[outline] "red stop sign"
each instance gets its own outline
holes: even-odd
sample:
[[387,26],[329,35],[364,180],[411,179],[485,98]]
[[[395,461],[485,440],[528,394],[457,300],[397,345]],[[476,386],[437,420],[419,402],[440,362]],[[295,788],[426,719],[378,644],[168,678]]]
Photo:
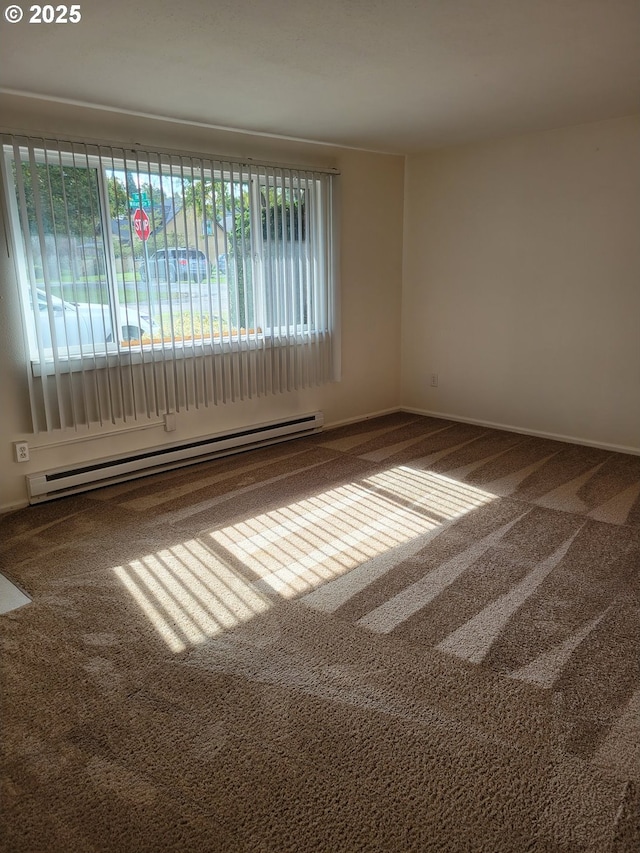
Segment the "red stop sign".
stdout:
[[133,222],[134,228],[139,239],[145,241],[149,238],[150,232],[150,223],[148,215],[143,209],[140,208],[135,211],[133,218]]

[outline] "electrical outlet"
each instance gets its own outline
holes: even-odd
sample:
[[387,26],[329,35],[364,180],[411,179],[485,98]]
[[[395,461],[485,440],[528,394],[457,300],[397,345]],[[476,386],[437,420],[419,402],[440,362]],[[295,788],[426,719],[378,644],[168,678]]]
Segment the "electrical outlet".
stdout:
[[25,462],[30,460],[29,446],[27,442],[14,442],[14,448],[15,458],[17,462]]
[[433,372],[430,376],[430,386],[433,387],[438,387],[438,374]]

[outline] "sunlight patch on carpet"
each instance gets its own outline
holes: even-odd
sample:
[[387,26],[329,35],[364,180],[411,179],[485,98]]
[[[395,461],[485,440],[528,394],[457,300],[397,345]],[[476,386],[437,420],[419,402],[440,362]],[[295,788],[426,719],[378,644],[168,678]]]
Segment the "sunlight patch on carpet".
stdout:
[[219,559],[198,540],[189,540],[114,569],[115,574],[127,589],[172,651],[179,652],[191,645],[196,645],[267,610],[272,602]]
[[442,475],[401,465],[359,481],[342,485],[279,508],[218,529],[114,568],[115,574],[173,652],[180,652],[249,620],[272,607],[274,595],[289,599],[310,591],[408,543],[495,499],[495,495]]
[[307,592],[388,551],[439,527],[443,524],[493,500],[492,494],[441,475],[404,466],[399,466],[374,475],[359,482],[343,485],[314,496],[212,532],[210,537],[255,573],[259,587],[288,598]]

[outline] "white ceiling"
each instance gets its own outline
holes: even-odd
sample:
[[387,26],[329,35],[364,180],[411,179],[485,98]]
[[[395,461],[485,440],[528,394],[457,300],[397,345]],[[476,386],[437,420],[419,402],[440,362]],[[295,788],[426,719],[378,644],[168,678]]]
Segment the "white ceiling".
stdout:
[[81,0],[81,24],[27,24],[30,3],[19,0],[26,14],[21,24],[0,21],[1,88],[220,126],[400,153],[629,115],[640,110],[640,0],[211,0]]

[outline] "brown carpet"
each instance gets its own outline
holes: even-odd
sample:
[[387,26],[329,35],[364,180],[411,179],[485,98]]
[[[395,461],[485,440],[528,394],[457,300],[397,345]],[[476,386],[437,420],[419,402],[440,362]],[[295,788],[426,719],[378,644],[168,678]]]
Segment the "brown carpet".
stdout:
[[142,851],[337,851],[623,852],[640,850],[638,821],[640,768],[640,458],[407,414],[400,414],[16,512],[2,518],[1,570],[33,596],[33,604],[0,617],[2,661],[2,850],[13,852]]

